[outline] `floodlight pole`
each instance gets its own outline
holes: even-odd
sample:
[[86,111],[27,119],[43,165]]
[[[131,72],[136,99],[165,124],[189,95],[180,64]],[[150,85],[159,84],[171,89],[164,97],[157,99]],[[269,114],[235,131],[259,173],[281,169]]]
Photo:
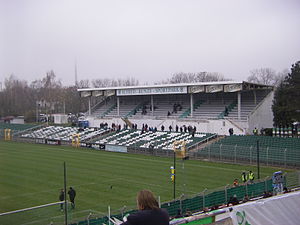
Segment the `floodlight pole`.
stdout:
[[260,179],[260,163],[259,160],[260,162],[259,151],[259,140],[257,140],[257,169],[258,179]]
[[67,192],[66,188],[67,184],[66,186],[66,162],[64,162],[64,204],[65,208],[64,206],[65,216],[65,225],[68,225],[68,223],[67,219],[68,221],[67,217],[68,219],[67,215],[68,211],[67,213],[67,206],[68,208],[67,203],[67,194],[66,190]]
[[174,160],[173,164],[174,170],[174,175],[173,190],[173,198],[175,201],[175,197],[176,185],[176,152],[174,148],[174,158],[173,156]]

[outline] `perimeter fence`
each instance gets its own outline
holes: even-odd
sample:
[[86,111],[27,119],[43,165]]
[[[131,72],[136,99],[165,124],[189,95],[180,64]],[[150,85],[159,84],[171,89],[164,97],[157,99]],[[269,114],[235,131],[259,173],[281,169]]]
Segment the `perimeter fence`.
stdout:
[[[205,210],[209,208],[218,206],[223,205],[228,203],[231,197],[235,195],[239,201],[243,201],[243,200],[246,195],[251,199],[255,198],[259,198],[263,196],[264,192],[273,192],[273,187],[272,180],[269,176],[267,178],[259,180],[253,183],[248,183],[234,187],[229,185],[219,188],[212,190],[205,190],[193,196],[182,195],[177,199],[173,201],[167,202],[161,204],[161,208],[165,208],[168,212],[171,217],[173,217],[177,214],[180,209],[181,214],[186,214],[192,212]],[[89,214],[88,219],[76,223],[72,223],[72,225],[96,225],[109,224],[109,218],[116,218],[122,220],[124,216],[136,212],[136,210],[129,207],[124,207],[114,211],[108,212],[107,216],[99,217],[102,215],[93,214]],[[295,188],[300,186],[300,170],[295,172],[285,174],[285,180],[284,185],[288,188]]]
[[[202,149],[196,150],[189,150],[187,156],[191,159],[211,161],[228,162],[226,163],[243,164],[256,165],[258,159],[260,164],[267,166],[273,166],[287,168],[300,168],[300,150],[297,146],[286,148],[284,146],[280,147],[265,146],[257,145],[244,146],[213,143]],[[174,153],[172,150],[151,148],[142,148],[138,146],[120,146],[116,145],[116,148],[121,148],[126,150],[122,152],[164,157],[173,157]],[[31,138],[24,138],[14,137],[14,141],[43,144],[67,145],[71,145],[73,144],[69,141],[51,140]],[[93,148],[93,144],[85,145],[85,143],[81,143],[81,147],[88,147]],[[106,150],[101,148],[97,147],[96,150]]]
[[215,144],[211,144],[205,148],[194,152],[189,152],[190,158],[200,159],[204,159],[210,161],[216,161],[233,163],[240,164],[248,164],[253,165],[257,164],[257,159],[262,164],[268,166],[289,167],[293,167],[300,168],[300,149],[295,148],[261,147],[260,145],[256,146],[243,146],[233,145]]

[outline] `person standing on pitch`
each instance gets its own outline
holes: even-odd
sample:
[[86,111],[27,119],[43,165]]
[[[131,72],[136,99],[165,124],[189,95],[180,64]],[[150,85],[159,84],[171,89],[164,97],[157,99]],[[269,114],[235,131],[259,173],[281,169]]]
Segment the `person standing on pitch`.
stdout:
[[244,172],[242,172],[241,179],[243,183],[246,183],[248,179],[247,174]]
[[254,173],[251,171],[249,171],[249,175],[248,176],[251,183],[253,183],[254,179]]
[[[65,193],[63,189],[62,188],[60,192],[59,199],[60,201],[64,201],[64,197]],[[60,207],[63,212],[63,204],[65,203],[61,203],[60,206]]]
[[71,186],[68,192],[69,197],[71,202],[72,208],[73,210],[75,207],[75,200],[76,192]]

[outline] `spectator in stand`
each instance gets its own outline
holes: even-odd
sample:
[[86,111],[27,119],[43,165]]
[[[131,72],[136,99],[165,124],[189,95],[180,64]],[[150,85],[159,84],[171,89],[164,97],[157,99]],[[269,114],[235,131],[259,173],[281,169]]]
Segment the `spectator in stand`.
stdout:
[[170,116],[171,115],[170,111],[168,111],[167,116]]
[[187,128],[184,124],[184,132],[186,133],[187,132]]
[[283,189],[283,193],[287,193],[290,192],[287,187],[284,187]]
[[177,113],[177,106],[176,102],[173,106],[173,112],[171,113]]
[[177,213],[175,217],[176,218],[182,218],[183,216],[180,209],[179,210],[178,208]]
[[264,198],[272,197],[272,193],[270,191],[266,192],[268,191],[264,191],[263,199]]
[[122,225],[169,225],[169,216],[166,210],[164,209],[160,209],[157,201],[154,196],[152,192],[148,190],[141,190],[137,195],[137,206],[139,210],[137,213],[132,214],[128,216],[127,221],[121,224]]
[[255,127],[253,131],[254,136],[255,135],[258,135],[258,129]]
[[228,116],[229,111],[227,106],[225,106],[224,116]]
[[178,104],[179,108],[178,110],[181,111],[182,109],[182,108],[181,104]]
[[238,179],[235,179],[233,183],[234,188],[235,187],[238,186]]
[[234,196],[231,196],[227,206],[230,206],[231,203],[231,205],[235,205],[239,204],[239,202],[236,195],[234,193]]
[[243,203],[247,202],[248,200],[249,202],[249,198],[247,194],[246,193],[243,199]]
[[169,129],[170,133],[172,130],[172,126],[170,124]]
[[161,129],[161,131],[164,131],[165,128],[162,124]]

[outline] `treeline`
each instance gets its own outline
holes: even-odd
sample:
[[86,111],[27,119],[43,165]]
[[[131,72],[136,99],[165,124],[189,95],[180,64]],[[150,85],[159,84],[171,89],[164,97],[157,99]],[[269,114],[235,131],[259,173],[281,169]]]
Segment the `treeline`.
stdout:
[[274,114],[274,125],[278,127],[290,127],[294,122],[294,124],[298,123],[300,126],[300,67],[300,61],[299,61],[292,65],[291,72],[286,76],[285,76],[282,82],[280,82],[275,92],[272,109]]
[[[77,114],[80,112],[86,112],[88,108],[88,104],[87,99],[79,97],[77,90],[78,88],[134,86],[140,85],[139,80],[134,78],[114,79],[107,78],[90,80],[81,80],[72,86],[63,86],[60,80],[57,79],[53,71],[48,71],[45,76],[30,83],[24,80],[20,80],[12,75],[5,79],[2,90],[0,90],[0,117],[11,116],[24,116],[27,122],[32,122],[36,120],[37,114],[70,113]],[[250,71],[250,75],[247,80],[250,82],[277,86],[275,97],[273,104],[274,120],[274,125],[279,126],[286,126],[292,123],[300,120],[300,62],[296,62],[292,67],[290,72],[288,69],[278,73],[274,70],[269,68],[263,68]],[[222,74],[216,73],[203,72],[195,73],[182,73],[174,73],[170,78],[153,83],[156,84],[164,84],[187,83],[221,81],[232,80],[225,78]]]
[[[66,113],[78,114],[80,112],[86,112],[88,109],[88,104],[87,99],[79,97],[77,90],[79,88],[90,88],[132,86],[137,86],[140,84],[138,80],[134,78],[112,79],[107,78],[90,80],[87,79],[78,81],[74,86],[63,86],[60,80],[57,79],[55,73],[49,70],[43,78],[35,80],[29,84],[26,80],[21,80],[12,75],[5,79],[2,92],[0,90],[0,117],[13,116],[24,116],[27,122],[34,122],[38,116],[37,114],[43,114]],[[224,80],[222,75],[210,73],[199,73],[195,74],[189,73],[179,73],[174,75],[169,79],[155,83],[165,84],[170,83],[189,83],[205,81],[213,81]],[[97,99],[93,99],[94,103],[98,100]]]
[[36,113],[45,113],[49,114],[53,113],[72,112],[78,112],[81,110],[85,110],[86,104],[83,100],[78,97],[77,88],[76,86],[64,87],[60,81],[56,79],[54,72],[50,71],[41,79],[36,80],[28,84],[27,81],[18,79],[12,75],[5,79],[3,90],[0,93],[0,117],[11,116],[24,116],[26,121],[31,122],[36,121]]

